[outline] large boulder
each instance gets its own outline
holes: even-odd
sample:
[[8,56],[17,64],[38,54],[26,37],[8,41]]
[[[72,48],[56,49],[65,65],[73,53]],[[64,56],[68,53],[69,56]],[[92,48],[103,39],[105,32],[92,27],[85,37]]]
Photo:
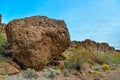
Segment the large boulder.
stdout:
[[21,19],[16,19],[8,23],[5,29],[7,35],[7,39],[10,44],[9,49],[15,50],[14,51],[12,54],[12,56],[18,63],[19,64],[25,68],[33,68],[37,70],[39,70],[41,69],[48,63],[56,57],[57,57],[69,46],[70,42],[70,38],[68,30],[64,21],[63,20],[59,20],[51,19],[47,17],[43,16],[32,16],[34,17],[30,17]]

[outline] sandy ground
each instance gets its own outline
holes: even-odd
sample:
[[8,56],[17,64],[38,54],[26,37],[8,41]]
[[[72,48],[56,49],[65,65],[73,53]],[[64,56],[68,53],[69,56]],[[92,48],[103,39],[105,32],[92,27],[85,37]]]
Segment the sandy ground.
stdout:
[[105,73],[105,74],[108,78],[110,80],[120,80],[120,69],[115,70],[111,71]]
[[44,76],[44,72],[38,72],[36,73],[40,76],[36,79],[30,78],[26,78],[23,76],[23,72],[21,72],[18,74],[9,76],[9,78],[5,79],[0,79],[1,80],[120,80],[120,69],[115,69],[117,70],[104,71],[96,73],[92,73],[87,75],[80,75],[82,74],[78,75],[70,75],[69,77],[65,77],[63,74],[57,75],[52,78],[45,78]]

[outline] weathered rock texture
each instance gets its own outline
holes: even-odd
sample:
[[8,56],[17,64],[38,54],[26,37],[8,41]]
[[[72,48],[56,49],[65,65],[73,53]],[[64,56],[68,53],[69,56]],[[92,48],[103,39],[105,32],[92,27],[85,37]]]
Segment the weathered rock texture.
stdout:
[[12,53],[13,58],[17,60],[16,61],[24,67],[27,68],[33,68],[37,70],[39,70],[41,69],[49,62],[54,58],[57,56],[58,56],[68,47],[70,42],[70,38],[68,30],[66,26],[66,25],[63,20],[60,20],[50,19],[44,16],[32,16],[34,17],[30,17],[22,19],[16,19],[8,23],[8,24],[5,29],[7,35],[7,39],[10,44],[9,49],[12,49],[16,51]]
[[19,69],[14,66],[16,65],[18,64],[13,63],[16,64],[14,65],[9,64],[11,63],[5,62],[0,62],[0,74],[7,74],[12,75],[20,72],[20,69]]
[[84,41],[72,41],[70,45],[69,50],[71,50],[79,48],[80,49],[81,47],[82,51],[96,53],[116,53],[117,51],[113,48],[115,47],[111,47],[108,43],[98,43],[94,41],[87,39]]

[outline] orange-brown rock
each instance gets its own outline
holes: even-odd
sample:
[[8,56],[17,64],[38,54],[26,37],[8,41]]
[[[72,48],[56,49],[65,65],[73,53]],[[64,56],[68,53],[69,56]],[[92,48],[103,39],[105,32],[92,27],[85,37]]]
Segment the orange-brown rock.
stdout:
[[83,48],[81,50],[85,51],[86,52],[99,53],[116,53],[117,51],[107,43],[98,43],[89,39],[84,40],[86,41],[72,41],[69,48],[70,49]]
[[21,71],[7,62],[0,62],[0,74],[9,74],[10,75],[15,74]]
[[9,49],[12,49],[16,51],[12,53],[13,58],[21,65],[26,68],[33,68],[37,70],[38,70],[42,69],[45,65],[57,56],[58,56],[68,47],[70,42],[70,38],[68,30],[64,21],[63,20],[59,20],[51,19],[47,17],[43,16],[32,16],[34,17],[30,17],[21,19],[16,19],[8,23],[8,24],[5,29],[7,35],[7,39],[10,44]]
[[97,50],[97,43],[94,41],[87,39],[86,40],[81,42],[83,47],[84,47],[86,51],[91,52],[92,51],[96,52]]
[[107,52],[105,53],[110,52],[116,52],[114,48],[108,45],[108,43],[97,43],[97,51],[102,52]]

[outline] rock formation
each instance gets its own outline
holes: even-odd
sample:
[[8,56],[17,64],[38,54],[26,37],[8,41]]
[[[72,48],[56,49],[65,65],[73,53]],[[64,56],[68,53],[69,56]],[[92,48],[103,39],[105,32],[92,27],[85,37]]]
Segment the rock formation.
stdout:
[[69,50],[75,49],[79,47],[80,49],[81,47],[83,51],[95,53],[116,53],[117,51],[112,47],[108,45],[110,44],[106,43],[98,43],[89,39],[84,40],[86,41],[72,41],[70,45]]
[[[18,68],[14,66],[19,66],[17,64],[13,62],[13,63],[12,62],[11,63],[8,63],[8,62],[3,62],[4,61],[0,62],[0,74],[9,74],[9,75],[12,75],[20,72],[20,68]],[[14,64],[14,65],[11,65]],[[12,64],[11,64],[12,63]]]
[[5,29],[6,24],[3,24],[2,21],[2,15],[0,13],[0,32],[4,33],[5,32],[4,27]]
[[16,51],[12,53],[12,57],[22,66],[25,68],[33,68],[37,70],[38,70],[42,69],[45,65],[57,56],[58,56],[69,46],[70,42],[70,38],[68,30],[64,21],[62,20],[57,20],[48,18],[44,16],[32,16],[34,17],[30,17],[22,19],[16,19],[8,23],[5,29],[7,35],[7,39],[10,44],[9,49],[15,50]]
[[115,50],[119,53],[120,53],[120,50]]
[[2,15],[0,13],[0,33],[2,33],[4,41],[5,40],[6,42],[6,38],[5,29],[6,24],[2,23]]

